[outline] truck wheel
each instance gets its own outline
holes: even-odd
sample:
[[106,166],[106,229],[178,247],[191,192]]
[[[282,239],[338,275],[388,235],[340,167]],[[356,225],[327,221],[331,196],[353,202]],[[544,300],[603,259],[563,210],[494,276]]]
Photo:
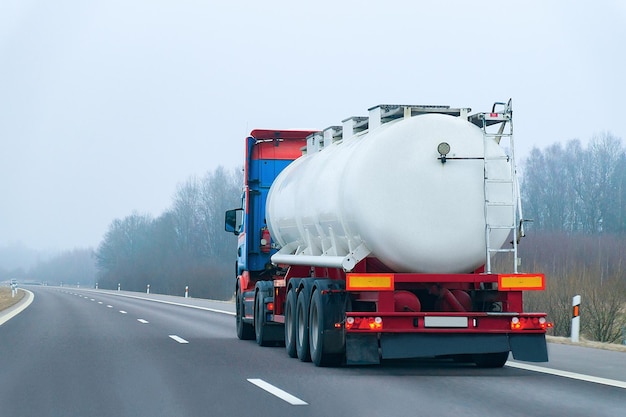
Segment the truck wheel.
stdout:
[[481,354],[477,354],[473,355],[473,360],[478,367],[483,368],[499,368],[503,367],[507,360],[510,352],[506,352],[491,353]]
[[292,358],[297,358],[296,343],[296,333],[297,329],[296,324],[296,312],[297,294],[295,288],[292,287],[287,294],[285,306],[285,343],[287,354]]
[[307,291],[300,291],[297,298],[296,307],[296,313],[295,317],[296,327],[295,340],[297,356],[302,362],[311,362],[309,340],[309,325],[308,321],[309,317],[309,308],[310,302]]
[[[317,288],[312,295],[311,302],[309,320],[309,329],[310,355],[313,362],[316,366],[335,366],[341,363],[342,356],[338,354],[325,352],[324,342],[325,318],[325,314],[321,291]],[[330,312],[325,313],[330,314]]]
[[256,341],[258,345],[263,346],[268,346],[269,343],[267,339],[267,335],[265,319],[263,298],[263,294],[260,290],[256,292],[254,307],[254,328]]
[[240,340],[251,340],[255,338],[254,330],[253,326],[243,321],[243,297],[239,287],[237,287],[236,296],[236,327],[237,335]]

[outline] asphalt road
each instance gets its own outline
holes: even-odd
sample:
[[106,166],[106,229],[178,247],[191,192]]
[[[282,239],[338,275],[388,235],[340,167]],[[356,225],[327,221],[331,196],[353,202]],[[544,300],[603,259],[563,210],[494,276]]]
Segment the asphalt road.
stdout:
[[[360,416],[524,416],[626,416],[626,353],[550,344],[551,362],[531,371],[511,366],[526,366],[519,363],[499,369],[478,369],[472,366],[440,361],[392,361],[376,367],[319,368],[287,357],[284,348],[260,348],[254,342],[240,341],[235,336],[232,304],[162,296],[150,296],[163,302],[142,300],[147,295],[47,287],[28,287],[36,295],[33,303],[18,315],[0,326],[0,416],[20,417],[43,416],[151,416]],[[570,372],[564,376],[550,375],[551,370]],[[196,308],[183,307],[178,304],[194,304]]]

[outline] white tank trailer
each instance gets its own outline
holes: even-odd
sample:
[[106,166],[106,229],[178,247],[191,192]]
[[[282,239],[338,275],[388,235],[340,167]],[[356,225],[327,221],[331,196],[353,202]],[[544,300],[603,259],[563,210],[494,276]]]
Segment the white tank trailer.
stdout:
[[501,248],[515,224],[517,191],[513,161],[501,146],[499,137],[486,135],[483,129],[468,120],[469,109],[455,109],[433,106],[381,106],[370,109],[370,117],[345,119],[342,127],[331,127],[308,138],[307,150],[277,177],[270,190],[267,201],[266,219],[272,238],[282,249],[271,258],[274,263],[337,267],[350,271],[364,257],[374,257],[396,272],[429,273],[469,273],[484,265],[488,256],[486,230],[489,223],[489,248]]

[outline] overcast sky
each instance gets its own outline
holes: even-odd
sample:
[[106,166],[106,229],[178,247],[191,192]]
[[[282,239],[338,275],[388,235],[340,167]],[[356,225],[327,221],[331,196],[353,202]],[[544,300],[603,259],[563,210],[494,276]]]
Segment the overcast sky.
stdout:
[[626,2],[618,0],[578,1],[362,1],[65,0],[0,0],[0,247],[18,243],[39,250],[97,247],[112,220],[137,212],[157,217],[169,207],[177,185],[193,175],[201,176],[221,165],[234,168],[242,163],[243,139],[252,128],[324,128],[378,104],[444,104],[486,112],[494,101],[514,100],[517,157],[528,155],[530,149],[577,138],[584,141],[606,130],[625,140]]

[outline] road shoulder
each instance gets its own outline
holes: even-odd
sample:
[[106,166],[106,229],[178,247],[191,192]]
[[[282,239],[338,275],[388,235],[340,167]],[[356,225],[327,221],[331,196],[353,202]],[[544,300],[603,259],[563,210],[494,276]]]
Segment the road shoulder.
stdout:
[[21,300],[15,304],[1,311],[0,312],[0,326],[26,309],[32,302],[34,298],[34,294],[30,291],[23,289],[19,289],[25,293]]

